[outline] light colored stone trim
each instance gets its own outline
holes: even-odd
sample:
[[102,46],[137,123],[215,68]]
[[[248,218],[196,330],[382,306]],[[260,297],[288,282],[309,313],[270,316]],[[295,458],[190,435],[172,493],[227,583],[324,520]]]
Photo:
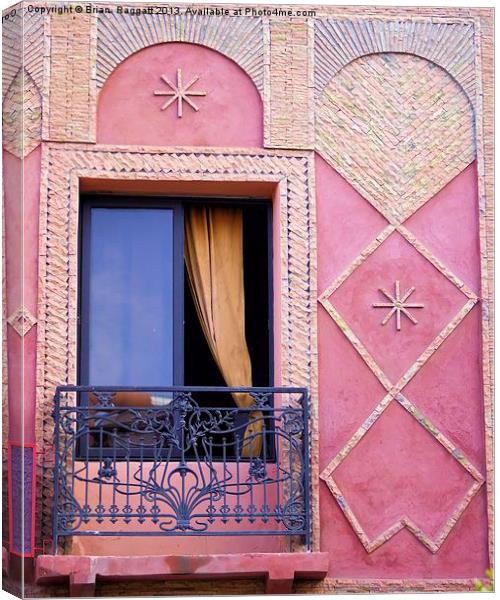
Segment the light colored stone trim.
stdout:
[[[50,419],[55,387],[62,383],[76,383],[77,277],[79,190],[80,178],[174,181],[253,181],[274,182],[278,185],[281,219],[281,291],[276,291],[280,298],[282,331],[281,340],[274,340],[281,349],[282,385],[307,386],[312,392],[312,414],[317,415],[317,359],[315,322],[316,302],[315,233],[314,158],[313,153],[275,152],[265,150],[188,148],[171,150],[139,147],[88,146],[71,144],[44,144],[42,159],[43,173],[40,219],[40,278],[37,389],[37,411],[39,416],[38,443],[47,450],[41,457],[41,492],[43,511],[39,515],[39,529],[44,537],[50,536],[52,462],[48,442],[52,434]],[[317,473],[318,448],[312,446],[312,472]],[[313,480],[313,506],[317,507],[318,479]],[[317,425],[313,422],[312,431],[313,444],[317,443]],[[317,515],[313,544],[318,545]]]
[[137,16],[113,14],[99,15],[97,41],[97,84],[100,89],[112,71],[129,56],[141,49],[154,44],[177,41],[203,45],[218,51],[235,61],[251,77],[259,91],[263,92],[264,54],[262,20],[258,18],[235,17],[223,18],[214,16],[149,14]]
[[315,23],[316,57],[315,90],[318,98],[330,81],[341,69],[354,60],[365,55],[384,52],[397,52],[411,54],[424,58],[440,66],[453,76],[462,87],[474,107],[476,100],[474,29],[474,20],[461,20],[444,22],[412,16],[411,20],[407,18],[396,19],[382,18],[343,18],[317,19]]

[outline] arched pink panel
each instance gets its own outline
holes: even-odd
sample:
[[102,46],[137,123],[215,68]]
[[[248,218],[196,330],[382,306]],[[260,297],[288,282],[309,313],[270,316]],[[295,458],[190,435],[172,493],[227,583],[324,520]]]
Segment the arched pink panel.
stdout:
[[[263,108],[259,93],[250,77],[234,62],[221,54],[208,48],[188,43],[163,43],[146,48],[127,58],[109,77],[99,95],[97,117],[97,143],[165,146],[261,147],[263,142]],[[176,87],[179,68],[184,89],[196,76],[197,80],[187,92],[206,92],[205,96],[189,94],[188,99],[199,108],[196,112],[186,101],[182,101],[182,117],[178,117],[177,99],[166,110],[160,108],[173,97],[154,95],[154,91],[168,92],[172,89],[161,79],[163,75]]]

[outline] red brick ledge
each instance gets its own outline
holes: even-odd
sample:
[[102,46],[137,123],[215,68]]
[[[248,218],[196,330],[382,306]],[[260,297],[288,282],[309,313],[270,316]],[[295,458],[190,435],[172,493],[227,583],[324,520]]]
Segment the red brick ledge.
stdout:
[[277,594],[291,593],[295,579],[322,579],[326,577],[329,557],[327,553],[316,552],[314,553],[259,553],[216,555],[170,555],[138,556],[89,556],[67,555],[39,555],[36,560],[36,583],[41,584],[69,580],[69,588],[70,596],[91,596],[95,594],[96,579],[113,581],[197,578],[203,579],[232,578],[266,578],[266,593]]

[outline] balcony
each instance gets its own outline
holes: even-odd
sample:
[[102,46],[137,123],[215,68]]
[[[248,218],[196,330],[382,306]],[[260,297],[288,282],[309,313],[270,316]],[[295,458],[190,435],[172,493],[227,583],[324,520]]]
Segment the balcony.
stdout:
[[[263,541],[261,553],[235,553],[218,555],[225,567],[218,567],[210,556],[212,574],[220,570],[227,576],[235,569],[238,575],[263,576],[269,581],[293,581],[294,577],[323,577],[326,571],[324,554],[311,553],[310,476],[308,394],[304,388],[216,388],[200,387],[130,388],[63,386],[56,389],[54,413],[55,441],[53,556],[38,557],[37,578],[41,583],[67,577],[71,580],[84,563],[68,551],[67,538],[74,540],[77,536],[136,536],[141,539],[200,536],[231,537],[257,536]],[[101,573],[87,572],[82,578],[95,582],[96,575],[106,576],[110,569],[98,556]],[[125,573],[113,573],[114,579],[134,572],[134,557],[128,556],[119,565],[129,564]],[[247,394],[247,408],[236,407],[231,400],[234,394]],[[288,540],[287,553],[276,543],[277,539]],[[168,571],[160,576],[177,575]],[[281,574],[286,564],[287,577]],[[151,556],[150,564],[158,564]]]

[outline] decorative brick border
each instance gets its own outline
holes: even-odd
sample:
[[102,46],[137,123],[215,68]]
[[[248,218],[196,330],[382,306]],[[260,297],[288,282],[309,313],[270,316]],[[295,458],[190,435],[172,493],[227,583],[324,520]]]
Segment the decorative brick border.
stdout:
[[494,23],[491,9],[483,11],[483,18],[475,16],[475,36],[476,64],[475,79],[478,101],[475,116],[477,148],[479,207],[479,234],[481,261],[482,342],[482,364],[484,407],[485,446],[489,555],[490,567],[494,570],[494,405],[494,373],[493,369],[494,347],[494,171],[493,159],[494,155],[494,76],[493,31]]
[[313,153],[255,150],[186,148],[173,150],[139,147],[94,146],[71,144],[50,144],[43,147],[42,162],[42,186],[40,210],[40,280],[39,303],[37,390],[38,445],[45,450],[39,462],[38,530],[43,538],[50,537],[50,529],[53,459],[51,452],[53,426],[51,418],[54,389],[59,384],[76,382],[77,276],[79,182],[80,178],[163,181],[267,182],[275,183],[280,204],[281,284],[280,302],[281,312],[281,340],[275,340],[281,346],[281,369],[282,385],[305,385],[311,390],[312,402],[311,410],[313,505],[313,546],[318,548],[318,480],[316,306],[316,239]]

